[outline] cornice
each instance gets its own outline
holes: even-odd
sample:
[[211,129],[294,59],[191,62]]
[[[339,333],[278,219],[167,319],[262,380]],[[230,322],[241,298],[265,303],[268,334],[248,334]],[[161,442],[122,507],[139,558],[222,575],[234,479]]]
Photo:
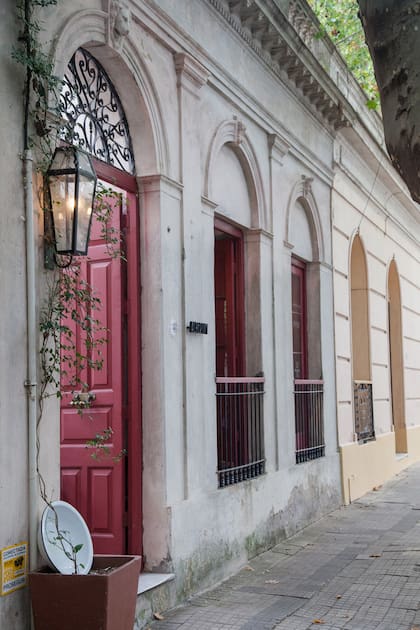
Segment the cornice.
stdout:
[[291,21],[287,20],[284,14],[272,0],[207,0],[273,72],[283,80],[285,75],[298,88],[305,98],[331,128],[336,130],[350,125],[352,116],[345,99],[338,89],[304,43],[309,37],[313,37],[314,33],[310,26],[310,20],[301,17],[296,3],[292,3]]

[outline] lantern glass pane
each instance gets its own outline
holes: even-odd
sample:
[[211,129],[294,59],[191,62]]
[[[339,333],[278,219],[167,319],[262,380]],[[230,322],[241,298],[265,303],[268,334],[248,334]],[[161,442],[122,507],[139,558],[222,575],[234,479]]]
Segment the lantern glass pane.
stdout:
[[51,171],[57,170],[74,169],[75,167],[74,148],[61,147],[56,149],[52,162],[49,168]]
[[92,206],[95,187],[95,181],[80,174],[79,185],[79,197],[77,219],[77,228],[76,249],[78,253],[87,253],[90,226],[92,217]]
[[58,253],[71,251],[72,247],[73,231],[75,200],[75,176],[71,173],[70,175],[50,176],[49,182],[55,235],[56,249]]
[[87,173],[91,173],[92,179],[96,177],[95,172],[94,172],[90,158],[88,155],[80,151],[78,154],[79,161],[78,168],[79,170],[83,170]]

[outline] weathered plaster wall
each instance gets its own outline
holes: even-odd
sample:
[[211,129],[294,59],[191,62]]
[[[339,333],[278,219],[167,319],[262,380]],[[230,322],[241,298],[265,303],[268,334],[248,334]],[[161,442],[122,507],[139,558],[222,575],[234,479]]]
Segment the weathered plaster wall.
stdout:
[[[26,376],[26,302],[25,279],[25,225],[23,213],[23,189],[21,152],[23,147],[22,107],[23,75],[11,59],[11,49],[17,38],[18,30],[14,15],[14,3],[7,0],[0,5],[0,49],[1,53],[0,74],[0,89],[2,141],[2,150],[0,156],[1,189],[0,220],[0,297],[1,301],[0,336],[0,501],[1,508],[0,527],[0,548],[28,541],[28,513],[27,490],[28,485],[26,393],[24,383]],[[25,590],[20,590],[0,598],[0,628],[21,629],[27,621],[27,594]]]
[[[367,192],[378,182],[382,204],[403,214],[407,231],[416,231],[416,221],[398,204],[388,181],[381,184],[343,140],[350,177],[340,162],[334,184],[334,252],[331,233],[331,188],[333,181],[334,130],[320,121],[301,94],[279,79],[204,0],[133,1],[130,32],[118,51],[109,38],[108,1],[76,1],[47,9],[43,37],[56,53],[56,72],[61,75],[76,47],[85,45],[103,64],[121,97],[133,139],[139,188],[142,301],[143,468],[144,552],[147,569],[174,567],[179,598],[224,577],[255,554],[338,506],[341,500],[340,473],[336,421],[336,380],[344,478],[354,476],[352,493],[361,493],[398,468],[391,465],[392,441],[387,393],[385,304],[386,266],[395,249],[401,278],[406,382],[409,461],[420,455],[416,391],[417,302],[410,289],[419,287],[414,264],[418,252],[408,234],[373,204],[366,204]],[[215,213],[229,218],[245,229],[247,252],[247,323],[253,335],[248,361],[253,371],[264,370],[266,381],[264,409],[267,473],[257,479],[218,490],[216,471],[215,357],[213,269]],[[0,277],[4,311],[0,341],[1,363],[8,376],[0,381],[0,424],[9,441],[0,444],[0,465],[7,483],[1,490],[9,509],[0,522],[1,545],[5,546],[26,537],[26,397],[22,384],[25,377],[24,236],[19,151],[21,147],[21,86],[8,61],[13,30],[11,5],[0,9],[4,78],[0,83],[11,152],[0,156],[0,172],[7,174],[0,235],[8,234],[1,251]],[[325,457],[297,466],[295,460],[290,267],[293,252],[309,258],[295,220],[302,197],[315,225],[319,291],[319,361],[324,383]],[[368,247],[372,344],[378,441],[364,450],[353,444],[348,291],[349,241],[363,215],[360,230]],[[45,438],[47,474],[53,495],[57,494],[58,452],[57,444],[58,406],[47,410]],[[0,611],[11,629],[20,629],[24,594],[19,593],[0,600]],[[192,336],[185,331],[189,320],[209,322],[209,335]],[[225,125],[229,144],[210,157],[217,133]],[[390,465],[378,470],[382,456]],[[333,312],[333,287],[335,291],[335,339]],[[375,463],[367,473],[367,459]],[[337,371],[333,367],[336,343]]]
[[[200,164],[200,187],[182,191],[178,229],[183,238],[184,264],[181,275],[185,295],[169,306],[185,320],[201,317],[210,324],[208,337],[196,338],[186,335],[181,348],[186,361],[182,378],[187,411],[178,415],[177,407],[170,403],[163,423],[166,440],[166,496],[170,534],[168,553],[177,577],[177,589],[180,597],[221,578],[254,554],[330,510],[340,502],[339,475],[335,417],[335,384],[332,324],[332,294],[330,204],[332,137],[291,94],[262,69],[254,55],[242,50],[238,58],[239,43],[211,13],[205,3],[194,6],[159,3],[159,9],[171,9],[171,16],[183,27],[183,45],[211,74],[202,86],[188,86],[195,99],[182,92],[188,79],[184,77],[177,111],[184,125],[181,130],[181,173],[194,177]],[[217,489],[214,381],[213,220],[214,212],[230,218],[243,227],[263,228],[269,232],[259,238],[259,290],[252,304],[262,323],[261,355],[266,381],[265,408],[267,474],[261,478],[221,490]],[[325,413],[327,457],[298,467],[294,462],[294,416],[292,390],[290,291],[290,244],[288,240],[288,225],[295,188],[301,185],[303,175],[308,178],[317,210],[322,247],[320,286],[322,310],[321,323],[322,370],[325,383]],[[239,134],[244,134],[235,151],[222,147],[220,163],[216,159],[213,173],[207,170],[213,140],[221,124],[240,124]],[[247,142],[256,159],[257,172],[241,173],[236,156]],[[161,547],[154,545],[151,528],[144,548],[148,566],[161,566]],[[265,208],[254,215],[243,196],[258,186],[253,176],[258,179]],[[176,273],[176,258],[168,258],[162,280],[163,296]],[[157,91],[165,101],[173,102],[173,97],[165,95],[172,85],[156,73],[154,79]],[[271,152],[268,136],[274,132],[285,134]],[[162,344],[167,345],[168,330],[164,326]],[[193,265],[195,278],[189,277],[189,265]],[[163,370],[171,372],[171,364],[166,362]],[[199,194],[204,194],[199,214]],[[254,266],[251,257],[246,265]],[[317,151],[316,161],[311,148]]]
[[291,535],[312,521],[331,511],[340,501],[340,491],[336,484],[337,476],[337,458],[329,457],[298,470],[296,466],[285,467],[280,471],[255,480],[213,492],[175,506],[172,511],[173,520],[172,529],[173,535],[178,598],[181,598],[220,579],[246,563],[247,559],[274,545],[280,540]]

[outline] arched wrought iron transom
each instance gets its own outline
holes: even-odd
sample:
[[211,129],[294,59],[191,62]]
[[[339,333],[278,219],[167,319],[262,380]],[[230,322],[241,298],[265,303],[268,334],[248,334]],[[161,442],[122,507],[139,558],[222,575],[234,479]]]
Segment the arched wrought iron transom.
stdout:
[[105,71],[96,59],[86,50],[79,48],[75,53],[68,65],[67,71],[64,77],[59,106],[60,112],[66,121],[64,132],[66,141],[79,147],[100,160],[132,174],[135,170],[132,146],[127,121],[119,98],[113,85]]

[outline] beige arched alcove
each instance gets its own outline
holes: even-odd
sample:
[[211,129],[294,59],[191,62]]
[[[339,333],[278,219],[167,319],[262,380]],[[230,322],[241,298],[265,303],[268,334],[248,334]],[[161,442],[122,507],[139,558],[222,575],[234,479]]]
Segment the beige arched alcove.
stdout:
[[388,297],[388,319],[390,382],[392,414],[395,436],[395,445],[396,453],[407,453],[407,434],[405,420],[404,372],[403,359],[402,334],[401,297],[399,276],[395,260],[392,260],[389,266],[387,291]]
[[375,439],[373,408],[373,397],[371,375],[370,337],[369,314],[369,297],[367,264],[365,250],[358,232],[353,239],[350,257],[350,290],[352,357],[352,370],[354,397],[354,411],[355,433],[359,442],[364,442]]
[[351,296],[351,320],[352,342],[352,366],[353,380],[358,381],[371,381],[371,375],[369,320],[368,281],[366,257],[364,248],[360,237],[357,233],[352,244],[350,266]]

